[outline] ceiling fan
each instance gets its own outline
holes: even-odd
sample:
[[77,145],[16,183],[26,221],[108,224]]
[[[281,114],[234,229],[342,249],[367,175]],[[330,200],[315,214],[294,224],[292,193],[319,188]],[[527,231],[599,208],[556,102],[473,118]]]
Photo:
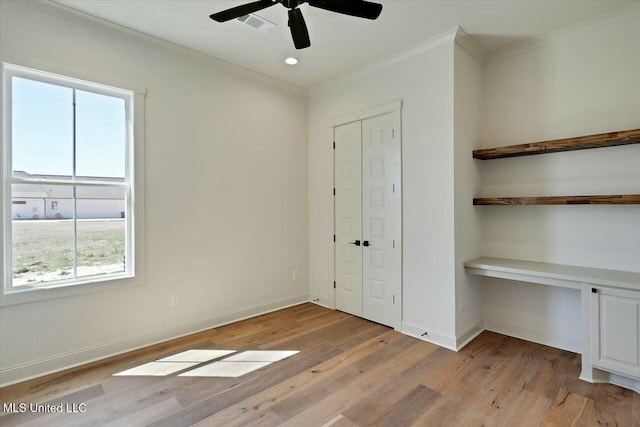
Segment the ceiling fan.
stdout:
[[311,45],[306,24],[301,10],[297,7],[306,2],[311,6],[338,13],[369,19],[376,19],[380,15],[383,5],[363,0],[260,0],[235,7],[210,15],[210,18],[218,22],[224,22],[244,16],[272,6],[278,3],[289,9],[288,13],[289,19],[288,23],[296,49],[304,49]]

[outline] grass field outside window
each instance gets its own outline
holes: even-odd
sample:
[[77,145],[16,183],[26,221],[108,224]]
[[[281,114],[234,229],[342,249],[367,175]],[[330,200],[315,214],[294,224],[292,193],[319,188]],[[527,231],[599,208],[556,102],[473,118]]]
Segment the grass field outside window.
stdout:
[[[17,286],[68,279],[73,275],[73,220],[13,220],[12,231],[13,286]],[[77,276],[82,277],[121,272],[125,271],[125,231],[126,225],[124,219],[77,220]]]

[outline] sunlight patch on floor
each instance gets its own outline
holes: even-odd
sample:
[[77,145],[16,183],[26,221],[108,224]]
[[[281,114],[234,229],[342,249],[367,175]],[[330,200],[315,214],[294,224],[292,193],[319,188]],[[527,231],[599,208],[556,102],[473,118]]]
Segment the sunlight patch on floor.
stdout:
[[236,350],[214,350],[192,349],[151,362],[114,374],[114,376],[168,376],[187,369],[194,368],[177,376],[184,377],[238,377],[242,376],[299,353],[299,351],[289,350],[249,350],[238,353],[212,363],[206,363],[236,352]]
[[230,354],[235,352],[235,350],[202,350],[194,349],[190,350],[157,360],[160,362],[199,362],[197,363],[207,362]]
[[178,375],[182,377],[239,377],[262,368],[271,364],[271,362],[238,362],[218,361],[186,372]]

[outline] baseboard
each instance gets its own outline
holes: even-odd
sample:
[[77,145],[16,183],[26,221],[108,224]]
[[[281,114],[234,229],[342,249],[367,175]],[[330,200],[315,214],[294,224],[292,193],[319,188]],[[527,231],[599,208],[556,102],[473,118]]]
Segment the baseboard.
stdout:
[[517,338],[545,345],[552,347],[577,353],[581,353],[581,342],[574,339],[544,332],[536,331],[501,321],[489,319],[485,319],[484,324],[484,329],[490,331]]
[[124,339],[100,345],[84,348],[18,365],[8,367],[0,370],[0,387],[6,386],[68,369],[167,341],[264,314],[308,302],[308,294],[305,293],[235,310],[201,321],[143,335]]
[[581,380],[592,383],[597,383],[612,384],[634,391],[640,394],[640,380],[638,380],[617,374],[604,371],[597,368],[583,369],[579,378]]
[[402,324],[402,328],[401,332],[405,334],[437,345],[455,351],[459,350],[456,343],[456,336],[447,333],[418,325],[413,324],[405,321]]
[[335,309],[327,305],[320,302],[320,299],[310,299],[309,303],[310,302],[319,306],[332,310],[334,310]]
[[640,394],[640,381],[629,378],[615,374],[611,373],[609,375],[609,383],[625,388],[632,390]]
[[483,320],[477,324],[472,326],[462,333],[456,336],[456,348],[458,352],[460,350],[469,343],[476,337],[485,330]]

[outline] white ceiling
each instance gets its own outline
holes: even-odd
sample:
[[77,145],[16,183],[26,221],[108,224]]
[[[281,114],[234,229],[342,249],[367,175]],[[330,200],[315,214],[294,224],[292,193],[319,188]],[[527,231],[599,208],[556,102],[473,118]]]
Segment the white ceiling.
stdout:
[[[184,0],[54,0],[60,4],[138,31],[244,67],[303,88],[308,88],[403,49],[409,48],[460,25],[486,53],[494,52],[514,44],[588,20],[634,3],[634,1],[606,0],[499,0],[495,1],[469,0],[462,1],[378,0],[384,6],[380,18],[374,21],[336,14],[305,5],[301,6],[310,33],[311,47],[297,52],[293,46],[287,23],[287,9],[278,4],[257,13],[278,26],[268,33],[263,34],[236,20],[225,23],[216,23],[209,18],[209,14],[252,1]],[[283,59],[292,55],[299,58],[300,63],[293,67],[284,64]]]

